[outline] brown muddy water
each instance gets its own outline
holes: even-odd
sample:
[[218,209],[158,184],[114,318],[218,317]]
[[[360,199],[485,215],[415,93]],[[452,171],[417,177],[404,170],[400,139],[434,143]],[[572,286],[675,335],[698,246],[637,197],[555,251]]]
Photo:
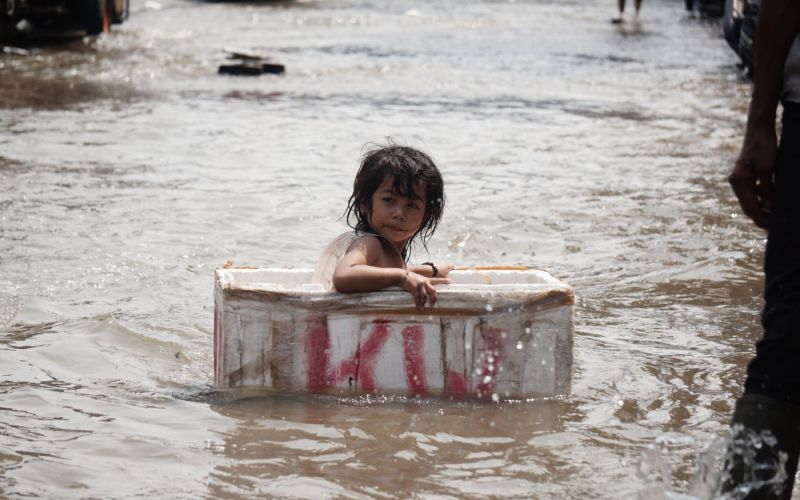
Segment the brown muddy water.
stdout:
[[[0,497],[89,498],[243,498],[247,497],[384,498],[524,497],[529,498],[707,498],[708,483],[692,479],[705,451],[725,429],[759,330],[763,234],[742,218],[724,178],[739,146],[749,88],[720,34],[720,24],[687,15],[680,0],[644,1],[641,22],[613,26],[614,0],[547,1],[347,0],[246,3],[181,0],[132,0],[130,20],[107,35],[0,55]],[[240,265],[311,267],[324,245],[344,227],[340,220],[363,145],[389,138],[427,150],[444,171],[448,204],[443,222],[429,247],[431,259],[465,265],[527,265],[543,268],[575,286],[577,297],[574,381],[570,397],[497,404],[453,401],[286,396],[232,402],[212,390],[212,272],[229,259]],[[285,75],[248,79],[216,75],[225,47],[266,52],[288,67]]]

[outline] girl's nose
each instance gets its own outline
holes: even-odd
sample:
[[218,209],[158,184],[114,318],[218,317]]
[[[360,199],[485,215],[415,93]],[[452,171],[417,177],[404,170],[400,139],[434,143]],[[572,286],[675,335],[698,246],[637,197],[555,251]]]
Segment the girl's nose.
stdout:
[[395,219],[402,220],[404,219],[404,213],[402,209],[403,208],[397,208],[394,212],[393,216]]

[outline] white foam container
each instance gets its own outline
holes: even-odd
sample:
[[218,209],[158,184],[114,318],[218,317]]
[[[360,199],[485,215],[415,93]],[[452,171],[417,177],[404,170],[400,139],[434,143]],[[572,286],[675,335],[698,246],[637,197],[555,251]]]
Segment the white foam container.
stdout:
[[345,294],[323,290],[321,286],[311,284],[311,269],[218,269],[215,273],[214,352],[215,382],[217,389],[245,388],[284,392],[318,392],[345,395],[357,394],[471,396],[498,399],[561,395],[569,393],[573,361],[573,319],[574,295],[571,287],[542,270],[459,270],[450,273],[451,285],[437,286],[437,305],[418,310],[411,295],[396,286],[375,292]]

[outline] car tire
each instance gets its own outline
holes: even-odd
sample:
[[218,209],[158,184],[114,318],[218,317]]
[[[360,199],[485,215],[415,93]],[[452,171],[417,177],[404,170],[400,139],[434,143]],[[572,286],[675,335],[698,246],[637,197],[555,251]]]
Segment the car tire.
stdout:
[[7,0],[0,0],[0,43],[4,41],[11,31],[10,28],[10,20],[11,16],[8,11],[11,10],[8,6]]
[[110,6],[108,0],[81,0],[80,5],[80,21],[81,27],[85,29],[88,35],[96,35],[110,30],[111,18]]
[[740,33],[741,29],[741,21],[738,15],[735,15],[733,4],[734,0],[726,0],[724,7],[723,17],[722,22],[724,38],[728,44],[734,51],[738,53]]

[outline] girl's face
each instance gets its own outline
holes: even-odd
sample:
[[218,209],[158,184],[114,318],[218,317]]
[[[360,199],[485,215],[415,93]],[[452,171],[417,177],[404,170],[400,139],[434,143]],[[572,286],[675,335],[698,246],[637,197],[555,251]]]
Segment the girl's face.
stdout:
[[393,190],[393,178],[386,178],[372,196],[372,208],[368,218],[368,223],[372,229],[395,245],[401,252],[409,239],[419,230],[424,218],[426,209],[426,189],[423,183],[414,184],[414,193],[410,198],[401,195]]

